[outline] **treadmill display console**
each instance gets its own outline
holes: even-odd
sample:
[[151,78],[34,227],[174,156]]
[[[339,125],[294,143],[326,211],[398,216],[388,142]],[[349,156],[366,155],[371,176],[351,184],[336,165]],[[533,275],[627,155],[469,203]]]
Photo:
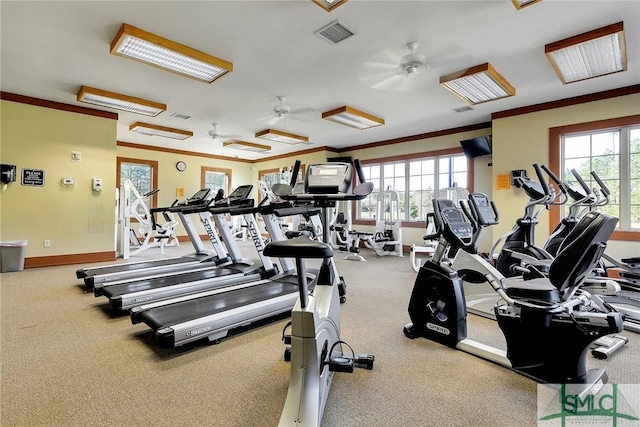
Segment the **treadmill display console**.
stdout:
[[351,164],[345,163],[334,163],[328,164],[313,164],[309,166],[306,178],[306,193],[317,194],[329,194],[348,193],[351,186],[352,172],[352,168]]
[[211,190],[206,188],[200,190],[184,202],[180,203],[180,205],[185,205],[189,206],[202,205],[207,204],[208,200],[210,200],[210,196]]

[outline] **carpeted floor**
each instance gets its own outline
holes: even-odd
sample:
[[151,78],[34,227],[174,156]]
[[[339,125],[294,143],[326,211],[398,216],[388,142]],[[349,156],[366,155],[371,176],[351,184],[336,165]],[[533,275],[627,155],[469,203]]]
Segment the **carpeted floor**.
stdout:
[[[113,316],[105,300],[84,292],[75,276],[76,265],[28,270],[1,274],[1,321],[2,426],[275,426],[278,422],[288,387],[289,365],[283,359],[283,345],[280,338],[285,318],[230,336],[216,346],[201,342],[175,349],[159,349],[146,325],[132,325],[128,316]],[[323,420],[323,426],[516,426],[536,426],[536,383],[502,367],[464,353],[422,339],[408,340],[401,331],[408,319],[407,306],[416,273],[411,269],[409,258],[376,257],[371,251],[363,251],[368,263],[346,261],[336,252],[337,265],[348,286],[347,302],[342,305],[342,338],[358,352],[375,353],[376,361],[373,371],[357,370],[352,374],[335,374]],[[626,333],[631,342],[610,361],[599,361],[589,356],[590,366],[605,366],[613,383],[640,383],[640,372],[637,368],[640,342],[636,334]],[[470,338],[504,348],[504,340],[495,322],[469,315]],[[187,254],[189,247],[167,248],[167,255]],[[243,253],[252,254],[247,242],[242,243]]]

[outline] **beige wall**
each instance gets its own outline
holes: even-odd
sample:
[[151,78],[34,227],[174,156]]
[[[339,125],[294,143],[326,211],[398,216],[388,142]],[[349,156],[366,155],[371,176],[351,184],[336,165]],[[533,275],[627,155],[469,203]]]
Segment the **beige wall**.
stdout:
[[[34,257],[109,251],[114,250],[114,225],[116,120],[1,100],[0,104],[1,140],[0,163],[16,164],[19,176],[23,168],[45,170],[44,187],[21,186],[20,175],[5,191],[0,193],[1,213],[0,240],[28,240],[25,257]],[[103,191],[93,193],[91,184],[93,176],[103,179]],[[75,186],[61,186],[62,177],[74,177]],[[71,162],[71,151],[81,151],[81,162]],[[45,249],[42,242],[46,239],[51,241],[51,247]]]
[[[298,158],[304,165],[325,161],[326,157],[349,156],[363,160],[457,148],[460,140],[493,133],[493,156],[474,159],[474,190],[486,193],[497,202],[501,217],[500,224],[486,234],[480,245],[481,250],[487,251],[491,242],[510,229],[522,212],[527,199],[519,189],[495,190],[496,175],[509,173],[512,169],[526,169],[533,175],[531,163],[548,163],[548,130],[552,127],[631,115],[640,113],[640,93],[610,99],[494,120],[492,128],[482,129],[408,142],[362,149],[355,149],[339,154],[329,151],[321,151],[254,163],[214,159],[193,154],[178,154],[116,145],[116,120],[7,101],[0,101],[2,128],[0,162],[18,165],[18,173],[23,168],[43,169],[45,173],[45,187],[23,187],[19,181],[11,184],[6,191],[0,193],[0,240],[28,240],[27,258],[110,251],[114,249],[115,216],[114,212],[116,156],[159,161],[159,205],[170,204],[176,197],[176,188],[184,188],[186,197],[200,189],[200,166],[220,167],[232,170],[232,188],[244,184],[256,184],[258,171],[292,165]],[[634,255],[636,242],[610,242],[610,253],[617,257]],[[403,234],[404,245],[422,244],[423,229],[405,228]],[[548,215],[543,212],[537,238],[541,244],[548,235]],[[100,177],[103,181],[103,192],[91,192],[91,177]],[[70,188],[60,185],[61,178],[74,177],[76,184]],[[187,171],[177,172],[174,164],[180,160],[187,162]],[[71,162],[71,151],[81,151],[82,162]],[[44,239],[51,240],[51,248],[43,248]]]
[[[201,167],[209,167],[231,169],[231,180],[230,185],[232,189],[245,184],[256,182],[252,179],[254,166],[250,163],[233,161],[200,156],[196,153],[190,154],[182,154],[123,146],[118,145],[116,152],[118,157],[158,161],[158,175],[158,206],[167,206],[172,204],[176,198],[182,200],[196,193],[201,187]],[[182,172],[178,171],[175,166],[178,161],[184,161],[187,165],[186,170]],[[200,234],[206,234],[200,222],[194,217],[194,221]],[[180,223],[176,231],[179,236],[187,235]],[[176,191],[181,187],[184,191],[184,196],[180,197]],[[254,188],[253,196],[257,198],[257,188]],[[184,142],[188,145],[188,139]]]
[[[549,154],[549,129],[555,127],[640,114],[640,93],[565,107],[493,120],[493,159],[492,176],[494,189],[497,174],[507,174],[516,169],[526,169],[529,176],[535,177],[532,163],[548,164]],[[493,198],[500,212],[500,224],[492,228],[494,241],[511,229],[516,219],[523,214],[525,205],[528,199],[522,190],[513,187],[508,190],[493,190]],[[637,255],[637,243],[611,241],[607,252],[616,257]],[[549,233],[549,218],[547,212],[542,212],[539,217],[540,222],[536,230],[536,240],[538,244],[543,244]]]

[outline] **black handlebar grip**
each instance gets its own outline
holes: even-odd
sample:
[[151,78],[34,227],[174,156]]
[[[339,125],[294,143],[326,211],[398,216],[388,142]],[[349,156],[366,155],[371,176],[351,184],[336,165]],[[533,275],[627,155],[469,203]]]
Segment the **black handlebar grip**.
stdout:
[[607,186],[606,185],[600,178],[595,171],[592,171],[591,174],[594,179],[598,184],[600,186],[602,193],[606,196],[604,197],[608,197],[611,193]]
[[550,170],[546,165],[541,165],[541,167],[545,172],[557,185],[562,192],[566,194],[567,192],[565,185],[561,182],[557,175]]
[[355,168],[359,179],[360,183],[365,183],[366,181],[362,167],[360,162],[359,159],[354,159],[353,162]]
[[546,196],[550,195],[549,187],[546,182],[543,175],[539,165],[536,162],[533,166],[539,181]]
[[574,176],[579,183],[582,187],[585,190],[586,194],[591,194],[591,191],[587,184],[585,182],[575,169],[572,169],[571,171]]
[[173,203],[172,202],[171,206],[176,206],[178,204],[179,200],[180,199],[175,199]]
[[292,187],[294,187],[297,181],[297,179],[301,166],[301,162],[300,160],[296,160],[294,166],[292,173],[292,174],[289,185]]

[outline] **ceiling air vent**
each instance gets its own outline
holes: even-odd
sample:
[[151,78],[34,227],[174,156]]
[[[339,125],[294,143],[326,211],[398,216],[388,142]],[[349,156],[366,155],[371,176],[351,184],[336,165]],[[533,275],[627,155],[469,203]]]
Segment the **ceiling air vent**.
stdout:
[[171,114],[171,117],[177,118],[185,120],[190,118],[191,116],[178,113],[175,113]]
[[462,106],[464,107],[454,108],[454,111],[459,113],[473,110],[474,109],[470,106]]
[[357,33],[349,28],[344,24],[338,20],[337,20],[316,31],[315,34],[324,39],[334,44],[341,42],[357,34]]

